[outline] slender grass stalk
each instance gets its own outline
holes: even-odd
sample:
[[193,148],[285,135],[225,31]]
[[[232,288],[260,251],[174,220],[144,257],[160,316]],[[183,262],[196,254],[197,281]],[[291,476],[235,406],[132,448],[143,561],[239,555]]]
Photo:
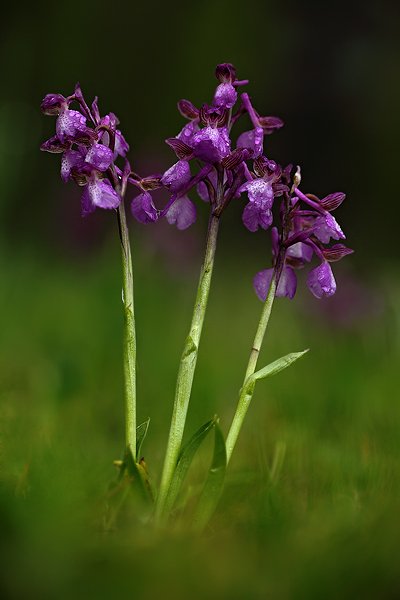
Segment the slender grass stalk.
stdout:
[[122,254],[123,293],[124,315],[124,368],[125,390],[125,436],[126,450],[130,451],[135,461],[136,459],[136,341],[134,307],[133,280],[132,261],[128,230],[125,211],[124,201],[122,200],[117,212]]
[[274,276],[271,281],[270,287],[263,308],[250,355],[246,372],[240,394],[236,410],[226,441],[227,464],[229,462],[235,445],[246,414],[252,398],[254,390],[254,386],[246,386],[248,378],[255,373],[259,355],[271,313],[277,285],[277,278]]
[[214,259],[216,250],[219,225],[219,216],[212,213],[209,220],[205,255],[201,270],[199,283],[190,330],[184,346],[178,373],[173,411],[166,454],[164,464],[161,482],[156,505],[156,520],[160,521],[163,515],[166,497],[176,465],[182,441],[197,359],[200,339],[207,305],[213,269]]

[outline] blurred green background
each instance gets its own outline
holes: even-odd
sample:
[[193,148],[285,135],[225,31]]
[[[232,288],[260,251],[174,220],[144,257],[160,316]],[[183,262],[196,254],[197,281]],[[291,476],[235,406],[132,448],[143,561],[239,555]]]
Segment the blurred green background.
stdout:
[[[398,598],[400,594],[399,541],[400,411],[398,401],[400,301],[397,198],[398,142],[400,132],[399,9],[398,2],[236,2],[63,3],[9,4],[2,13],[0,121],[0,536],[1,567],[0,592],[2,598],[158,597],[179,598]],[[98,94],[102,112],[114,111],[131,146],[130,159],[136,170],[143,174],[166,169],[174,159],[163,140],[177,132],[183,123],[174,105],[183,96],[198,104],[211,98],[217,62],[233,61],[261,113],[282,116],[287,126],[266,140],[268,157],[302,165],[304,189],[320,195],[343,190],[349,197],[337,214],[355,254],[336,266],[337,296],[319,303],[306,291],[303,277],[295,301],[277,301],[260,365],[290,351],[311,347],[311,353],[286,372],[266,382],[260,382],[232,464],[220,507],[205,536],[194,538],[181,524],[176,531],[154,534],[132,498],[108,534],[103,527],[108,485],[116,477],[112,461],[120,457],[123,443],[120,277],[119,248],[114,215],[102,211],[82,220],[79,213],[79,190],[59,180],[59,158],[38,152],[39,143],[53,134],[54,120],[40,115],[39,102],[47,92],[71,93],[78,79],[88,99]],[[190,317],[205,232],[206,206],[199,203],[199,222],[187,232],[178,232],[163,222],[147,228],[130,221],[135,260],[140,419],[152,418],[144,453],[152,478],[158,481],[169,424],[177,365]],[[188,425],[189,434],[217,411],[227,432],[261,307],[250,286],[253,274],[269,264],[267,235],[248,233],[241,224],[239,202],[224,215],[210,304],[205,326]],[[206,468],[212,448],[204,447],[189,480],[194,491]],[[272,467],[279,455],[284,459],[278,472]]]

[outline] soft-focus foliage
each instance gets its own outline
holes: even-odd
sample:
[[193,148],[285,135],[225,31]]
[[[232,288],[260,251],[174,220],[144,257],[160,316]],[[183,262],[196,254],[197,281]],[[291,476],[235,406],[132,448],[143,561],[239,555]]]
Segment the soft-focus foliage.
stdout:
[[[283,298],[275,307],[261,365],[293,348],[312,347],[306,359],[259,385],[228,479],[222,509],[216,514],[204,539],[188,540],[187,533],[155,537],[141,521],[146,513],[131,499],[106,535],[102,531],[106,504],[111,502],[106,486],[117,477],[111,458],[120,458],[123,427],[120,306],[117,239],[112,241],[99,257],[72,265],[25,255],[2,261],[3,287],[0,310],[4,318],[1,339],[1,464],[2,578],[5,597],[105,598],[122,593],[154,598],[167,588],[178,598],[228,598],[289,597],[320,598],[322,588],[326,597],[334,599],[349,590],[368,599],[399,589],[397,544],[399,532],[398,507],[400,460],[398,441],[400,414],[397,398],[397,367],[400,356],[399,319],[400,289],[394,289],[390,271],[381,280],[376,304],[364,307],[361,294],[355,316],[350,306],[340,312],[351,320],[345,326],[336,320],[333,306],[328,317],[320,312],[321,303],[304,293],[294,305]],[[142,451],[151,475],[159,470],[174,390],[175,368],[192,300],[193,275],[187,280],[165,273],[140,245],[137,249],[139,267],[137,309],[141,322],[138,344],[141,351],[139,385],[146,407],[138,419],[154,414]],[[222,253],[216,267],[216,276],[200,357],[187,438],[207,419],[217,403],[219,413],[229,422],[259,308],[250,286],[237,285],[237,278],[250,279],[254,257],[250,253],[237,265]],[[211,461],[211,438],[191,476],[195,494]],[[343,275],[343,289],[325,303],[346,302],[344,294],[359,285]],[[280,471],[274,466],[282,444],[286,452]],[[230,329],[229,341],[222,341],[220,331]]]

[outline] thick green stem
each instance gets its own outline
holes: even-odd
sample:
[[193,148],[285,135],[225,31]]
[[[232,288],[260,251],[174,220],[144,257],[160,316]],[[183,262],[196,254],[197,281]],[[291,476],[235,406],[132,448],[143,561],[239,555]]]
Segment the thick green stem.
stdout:
[[136,459],[136,342],[134,308],[133,281],[132,262],[128,231],[125,212],[124,202],[122,201],[118,209],[118,221],[120,236],[122,255],[123,281],[124,327],[124,368],[125,390],[125,433],[126,449],[130,451],[135,461]]
[[269,320],[275,296],[276,286],[277,286],[276,277],[273,277],[271,283],[266,300],[264,304],[257,330],[250,355],[246,372],[240,393],[236,411],[226,441],[227,462],[229,462],[245,417],[253,395],[254,386],[246,386],[249,377],[255,372],[259,355]]
[[162,477],[156,507],[156,516],[158,520],[162,517],[167,494],[175,468],[181,446],[196,365],[199,345],[210,288],[219,226],[219,217],[211,213],[209,221],[205,256],[201,271],[191,326],[182,355],[178,374],[172,418]]

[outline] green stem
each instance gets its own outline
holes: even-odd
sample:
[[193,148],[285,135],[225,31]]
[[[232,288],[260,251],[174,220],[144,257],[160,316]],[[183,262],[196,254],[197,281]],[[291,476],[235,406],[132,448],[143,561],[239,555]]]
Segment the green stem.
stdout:
[[277,283],[276,277],[273,276],[267,297],[265,301],[250,355],[246,372],[240,393],[236,411],[226,441],[227,462],[229,462],[245,417],[253,395],[254,386],[246,386],[249,377],[255,372],[259,355],[271,313],[276,291]]
[[134,308],[133,281],[132,263],[130,243],[125,211],[124,201],[122,201],[117,211],[122,254],[123,288],[124,320],[124,368],[125,390],[125,435],[126,449],[130,451],[135,461],[136,459],[136,342]]
[[172,418],[162,477],[156,505],[156,519],[160,520],[163,514],[167,494],[176,465],[182,441],[198,353],[199,344],[207,305],[211,281],[219,226],[219,217],[212,213],[209,221],[205,256],[201,271],[190,331],[186,340],[182,355],[178,374]]

